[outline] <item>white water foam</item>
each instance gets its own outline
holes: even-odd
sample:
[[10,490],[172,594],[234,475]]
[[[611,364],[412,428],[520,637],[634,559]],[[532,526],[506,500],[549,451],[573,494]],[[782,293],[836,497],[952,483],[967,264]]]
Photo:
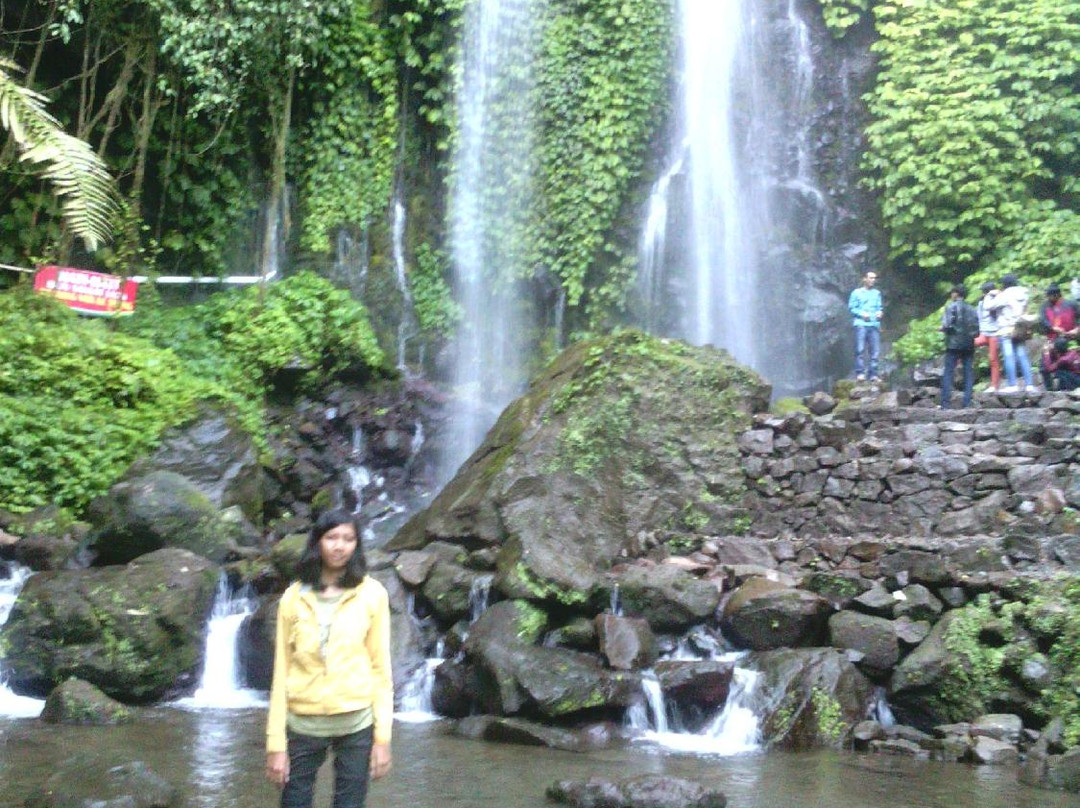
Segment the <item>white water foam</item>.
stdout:
[[[0,659],[0,717],[21,718],[37,718],[45,705],[43,700],[17,695],[7,686],[2,659]],[[29,568],[16,564],[5,564],[0,561],[0,565],[6,566],[7,575],[0,578],[0,626],[6,622],[13,608],[19,592],[27,580],[33,573]]]
[[226,576],[221,575],[207,632],[204,668],[199,687],[192,696],[176,701],[175,706],[187,709],[236,709],[265,706],[267,702],[265,692],[244,688],[240,679],[238,639],[243,622],[257,609],[258,603],[248,587],[233,593]]

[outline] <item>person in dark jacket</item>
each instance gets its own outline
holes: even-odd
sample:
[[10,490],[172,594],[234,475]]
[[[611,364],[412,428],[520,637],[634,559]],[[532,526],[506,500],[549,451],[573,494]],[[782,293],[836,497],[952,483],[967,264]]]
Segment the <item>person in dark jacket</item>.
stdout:
[[974,377],[973,367],[975,340],[979,333],[979,317],[977,311],[964,300],[967,291],[963,285],[958,284],[953,286],[950,295],[950,301],[943,312],[941,328],[945,336],[946,349],[945,353],[941,405],[942,409],[949,409],[954,375],[958,361],[963,365],[963,395],[962,408],[970,407]]
[[1051,347],[1056,340],[1063,337],[1068,341],[1076,341],[1080,332],[1080,309],[1075,301],[1064,300],[1058,283],[1050,283],[1045,291],[1046,299],[1040,309],[1040,325],[1048,340],[1041,358],[1041,372],[1046,389],[1052,389],[1054,373],[1050,366]]
[[[1080,351],[1071,347],[1066,337],[1058,337],[1052,342],[1044,367],[1048,368],[1051,381],[1056,382],[1058,389],[1064,391],[1080,389]],[[1049,381],[1046,389],[1052,389]]]

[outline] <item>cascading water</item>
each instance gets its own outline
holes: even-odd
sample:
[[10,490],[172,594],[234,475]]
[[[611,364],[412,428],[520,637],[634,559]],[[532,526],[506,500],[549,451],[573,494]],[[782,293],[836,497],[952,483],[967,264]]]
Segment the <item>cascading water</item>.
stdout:
[[781,395],[823,388],[847,363],[835,344],[846,336],[841,284],[857,279],[853,256],[865,254],[831,242],[830,198],[821,188],[816,168],[821,112],[817,107],[813,38],[799,0],[678,0],[680,76],[671,150],[644,212],[639,249],[640,323],[652,332],[725,348],[770,379]]
[[258,603],[248,587],[233,592],[226,575],[221,574],[207,630],[204,667],[199,686],[193,695],[178,701],[177,706],[193,709],[232,709],[265,706],[265,694],[259,691],[244,688],[241,679],[237,642],[243,622],[257,609]]
[[406,355],[408,342],[415,337],[418,331],[413,298],[406,272],[406,265],[404,239],[406,224],[406,211],[399,188],[393,203],[392,232],[392,249],[397,287],[402,299],[401,317],[397,331],[397,370],[404,372],[408,369]]
[[[0,627],[6,622],[14,606],[19,592],[32,573],[29,568],[17,564],[0,561]],[[0,717],[23,718],[35,718],[41,713],[45,701],[17,695],[8,688],[3,668],[3,660],[0,658]]]
[[335,260],[334,267],[338,282],[348,287],[356,297],[361,297],[365,291],[369,267],[369,250],[368,233],[365,228],[357,237],[349,229],[342,227],[337,232],[335,244]]
[[535,169],[535,111],[532,104],[533,69],[541,0],[473,0],[467,6],[461,50],[461,82],[457,96],[458,136],[455,153],[450,222],[450,235],[455,294],[464,312],[454,343],[454,381],[456,405],[446,451],[440,461],[440,477],[447,481],[480,442],[503,408],[522,388],[530,318],[522,285],[530,271],[523,251]]
[[[644,671],[642,677],[643,699],[626,710],[626,725],[637,733],[637,739],[676,751],[726,756],[758,751],[761,745],[761,733],[758,719],[752,704],[760,674],[735,665],[728,697],[721,711],[697,732],[685,731],[676,705],[667,704],[658,676],[651,670]],[[701,661],[702,656],[692,650],[689,643],[681,643],[669,659]],[[712,659],[737,663],[746,652],[709,654]]]

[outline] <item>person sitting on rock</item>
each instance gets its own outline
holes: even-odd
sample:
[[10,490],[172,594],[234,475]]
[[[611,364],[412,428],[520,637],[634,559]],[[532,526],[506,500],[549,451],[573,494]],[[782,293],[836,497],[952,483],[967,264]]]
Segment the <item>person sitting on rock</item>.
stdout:
[[1080,333],[1080,313],[1076,302],[1063,299],[1059,284],[1051,282],[1046,289],[1046,299],[1040,310],[1040,325],[1047,338],[1047,344],[1042,352],[1041,373],[1047,388],[1050,389],[1053,373],[1048,366],[1048,359],[1053,342],[1059,337],[1063,337],[1070,341],[1075,341]]
[[1067,338],[1059,336],[1050,344],[1048,353],[1044,356],[1044,373],[1047,380],[1047,389],[1051,389],[1055,382],[1057,389],[1063,391],[1071,391],[1080,388],[1080,351],[1070,345]]
[[384,586],[368,574],[356,517],[344,511],[332,511],[321,516],[313,527],[297,569],[299,579],[285,591],[278,606],[274,667],[267,730],[266,774],[269,780],[282,789],[280,808],[312,808],[316,776],[330,749],[334,754],[334,805],[343,808],[364,808],[369,779],[385,776],[391,765],[390,745],[393,711],[388,594]]

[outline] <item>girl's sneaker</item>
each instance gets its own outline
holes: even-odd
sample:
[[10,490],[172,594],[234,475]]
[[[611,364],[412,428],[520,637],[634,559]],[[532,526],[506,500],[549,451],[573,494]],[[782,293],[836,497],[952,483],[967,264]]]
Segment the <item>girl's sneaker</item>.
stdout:
[[1000,389],[1000,392],[1004,394],[1009,394],[1018,392],[1020,388],[1016,385],[1009,385]]

